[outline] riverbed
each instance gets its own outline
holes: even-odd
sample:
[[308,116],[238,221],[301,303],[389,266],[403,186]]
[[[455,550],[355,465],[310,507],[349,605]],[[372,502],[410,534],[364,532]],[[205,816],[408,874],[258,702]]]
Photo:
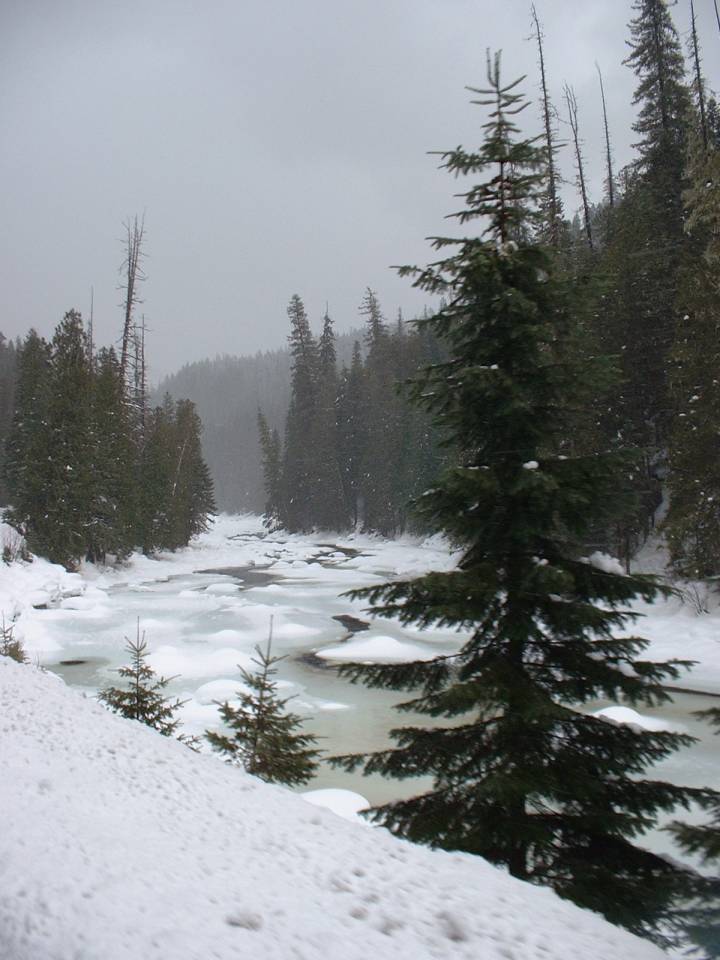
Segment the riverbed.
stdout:
[[[450,630],[421,631],[367,615],[363,601],[343,596],[344,591],[452,565],[454,560],[442,541],[387,541],[354,535],[338,541],[266,533],[258,518],[223,518],[212,533],[189,549],[154,560],[138,557],[124,569],[84,572],[83,589],[33,612],[25,631],[32,651],[42,664],[91,697],[103,687],[117,682],[117,668],[128,660],[124,641],[139,631],[147,639],[152,667],[171,680],[167,692],[185,701],[180,714],[186,733],[199,734],[218,725],[217,702],[235,698],[241,685],[240,668],[251,669],[254,646],[266,644],[272,624],[272,653],[285,657],[277,667],[282,696],[292,697],[290,708],[301,715],[327,755],[374,750],[390,744],[389,729],[419,719],[394,711],[399,695],[351,684],[338,676],[335,658],[347,657],[352,645],[378,659],[405,659],[453,651],[462,638]],[[674,693],[672,702],[655,709],[640,708],[645,716],[659,718],[698,737],[698,742],[657,766],[652,775],[688,785],[720,787],[720,740],[694,713],[720,703],[717,697],[694,693]],[[374,804],[418,792],[423,782],[402,783],[342,772],[323,763],[312,788],[337,787],[357,791]],[[607,705],[599,702],[588,709],[599,709]]]

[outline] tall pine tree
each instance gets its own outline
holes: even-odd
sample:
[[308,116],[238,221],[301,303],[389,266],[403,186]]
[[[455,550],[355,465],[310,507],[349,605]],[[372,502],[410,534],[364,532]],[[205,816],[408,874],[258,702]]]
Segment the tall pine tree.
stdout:
[[691,740],[681,733],[649,732],[608,722],[581,711],[595,697],[655,705],[668,699],[661,683],[679,674],[680,662],[657,664],[641,660],[646,641],[622,631],[634,619],[627,606],[638,595],[651,600],[660,589],[649,578],[624,576],[603,560],[583,557],[579,546],[591,523],[607,511],[617,487],[618,457],[564,453],[577,379],[589,375],[563,347],[568,324],[565,293],[546,251],[528,241],[533,212],[543,193],[543,153],[533,142],[520,139],[511,117],[524,107],[515,84],[501,85],[498,57],[488,63],[489,90],[473,91],[492,108],[479,151],[456,150],[444,154],[444,166],[454,175],[490,174],[467,188],[458,222],[479,225],[481,236],[434,240],[441,258],[424,269],[407,268],[419,289],[445,297],[447,306],[424,322],[447,347],[447,359],[424,372],[414,395],[455,442],[460,459],[421,500],[427,522],[463,549],[457,569],[359,591],[370,600],[376,613],[425,627],[452,626],[468,635],[458,654],[400,665],[348,665],[344,673],[375,687],[417,692],[402,708],[454,721],[452,726],[407,727],[394,731],[397,746],[366,756],[336,758],[341,765],[398,778],[431,777],[434,785],[423,795],[373,808],[372,817],[396,834],[418,842],[480,854],[524,880],[548,884],[560,894],[636,932],[660,939],[687,884],[687,872],[632,841],[663,812],[707,794],[641,776],[648,766]]
[[284,509],[283,525],[292,531],[309,531],[315,523],[316,490],[314,482],[316,468],[312,426],[315,422],[317,407],[318,369],[319,360],[317,342],[312,334],[303,302],[298,295],[293,295],[287,311],[291,326],[289,340],[292,357],[292,389],[290,405],[287,415],[283,461],[282,501]]

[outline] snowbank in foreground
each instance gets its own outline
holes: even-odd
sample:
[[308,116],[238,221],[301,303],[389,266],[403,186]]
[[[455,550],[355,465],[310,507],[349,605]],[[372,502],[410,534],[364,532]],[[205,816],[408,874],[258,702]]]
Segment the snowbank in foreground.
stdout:
[[0,956],[5,960],[64,960],[101,957],[105,960],[201,960],[252,957],[256,960],[311,960],[342,956],[345,960],[459,958],[490,960],[661,960],[662,952],[541,889],[522,884],[477,858],[432,851],[398,841],[385,832],[354,825],[279,788],[265,785],[210,756],[203,756],[136,723],[116,717],[50,675],[0,658],[0,909]]

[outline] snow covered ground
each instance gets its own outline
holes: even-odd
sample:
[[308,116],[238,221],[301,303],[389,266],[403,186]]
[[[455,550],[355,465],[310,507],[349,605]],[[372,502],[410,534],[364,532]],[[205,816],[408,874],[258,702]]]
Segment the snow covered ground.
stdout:
[[[328,753],[364,752],[388,745],[388,729],[397,725],[396,694],[351,685],[326,666],[353,659],[397,661],[451,652],[461,639],[451,630],[422,631],[390,620],[372,619],[363,609],[365,603],[340,596],[347,589],[452,566],[456,560],[439,537],[424,541],[410,537],[388,542],[372,536],[304,536],[265,532],[258,516],[222,517],[208,533],[184,550],[151,559],[137,555],[120,569],[87,567],[75,575],[41,560],[0,567],[0,614],[15,619],[15,631],[33,659],[59,673],[70,684],[90,693],[117,680],[116,668],[127,660],[124,638],[135,634],[138,619],[149,643],[151,664],[172,681],[168,693],[185,701],[180,715],[185,733],[200,735],[219,724],[217,701],[234,700],[242,688],[240,668],[250,666],[255,644],[265,642],[272,617],[274,653],[287,655],[279,670],[283,696],[293,696],[292,709],[305,717],[307,726]],[[716,596],[704,595],[698,586],[698,593],[638,607],[641,616],[634,629],[651,638],[650,656],[698,659],[698,665],[678,682],[684,688],[720,693],[720,636]],[[702,738],[694,748],[674,754],[657,771],[658,775],[682,784],[720,787],[720,739],[691,712],[715,704],[710,699],[679,694],[674,702],[650,712],[649,723],[675,724]],[[379,803],[422,789],[424,785],[363,777],[322,766],[313,788],[346,788]],[[642,557],[644,566],[658,569],[663,556],[649,544]],[[590,709],[618,709],[621,705],[596,703]],[[668,839],[657,838],[663,850]]]
[[214,757],[200,755],[136,723],[115,716],[50,674],[0,658],[0,956],[5,960],[233,960],[315,960],[342,957],[346,960],[454,960],[661,960],[661,951],[542,889],[523,884],[478,858],[433,851],[393,839],[387,832],[350,823],[283,790],[257,781]]
[[[187,700],[182,715],[185,732],[200,733],[218,722],[216,701],[235,698],[255,644],[264,641],[273,618],[274,652],[286,654],[280,684],[315,732],[328,736],[322,747],[361,750],[378,748],[392,723],[394,695],[352,687],[322,666],[349,659],[394,661],[427,657],[456,648],[460,638],[450,630],[426,632],[368,616],[361,602],[339,597],[348,589],[453,566],[455,560],[441,539],[387,541],[362,535],[314,537],[266,534],[258,517],[220,517],[213,529],[186,549],[154,559],[135,555],[122,569],[85,568],[75,575],[43,560],[0,566],[0,611],[33,660],[54,670],[80,691],[66,688],[55,675],[0,661],[0,960],[95,960],[101,958],[313,957],[317,956],[450,957],[514,960],[605,957],[650,958],[660,953],[535,888],[528,889],[478,860],[412,848],[358,821],[364,798],[348,790],[312,790],[310,803],[335,809],[352,824],[226,767],[215,756],[200,756],[139,726],[110,715],[90,698],[97,687],[115,681],[115,668],[126,660],[124,637],[134,635],[138,618],[148,638],[154,668],[174,679],[170,692]],[[651,639],[650,657],[695,659],[699,663],[678,685],[720,694],[720,614],[717,599],[698,586],[679,598],[636,607],[641,616],[633,631]],[[690,696],[691,704],[657,717],[616,705],[599,705],[609,721],[687,729],[705,736],[705,744],[677,755],[676,767],[657,772],[680,783],[716,785],[718,740],[687,715],[705,702]],[[381,803],[399,784],[371,778],[355,788]],[[344,773],[325,771],[314,786],[337,788]],[[652,845],[669,848],[667,836],[655,835]]]
[[[312,648],[314,639],[322,658],[396,661],[427,657],[458,644],[458,636],[451,631],[421,632],[383,619],[372,622],[370,630],[350,636],[331,616],[349,614],[366,619],[362,602],[338,598],[343,590],[453,566],[454,557],[439,537],[422,541],[408,536],[395,541],[360,535],[315,537],[265,533],[258,516],[220,517],[210,531],[184,550],[151,559],[137,554],[120,570],[87,567],[75,575],[41,559],[0,567],[0,615],[16,621],[15,631],[31,655],[47,665],[60,660],[72,637],[77,646],[91,648],[98,637],[122,659],[123,636],[134,632],[135,617],[140,616],[153,654],[153,666],[167,674],[218,679],[226,665],[232,672],[239,661],[245,666],[255,644],[266,639],[271,614],[274,618],[274,635],[280,653]],[[675,657],[696,661],[696,665],[677,683],[682,688],[720,694],[720,597],[700,585],[685,585],[682,595],[649,605],[638,601],[634,609],[640,616],[632,630],[652,641],[647,656],[657,660]],[[641,568],[658,569],[663,559],[655,547],[647,547],[641,558]],[[200,654],[191,647],[201,633],[206,646]],[[254,580],[242,583],[244,568]],[[150,617],[146,594],[153,593]]]

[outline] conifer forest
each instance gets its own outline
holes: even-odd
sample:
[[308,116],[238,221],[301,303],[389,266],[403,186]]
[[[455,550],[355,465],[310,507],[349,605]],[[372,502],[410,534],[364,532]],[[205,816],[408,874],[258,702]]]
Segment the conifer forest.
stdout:
[[[426,261],[409,263],[400,249],[393,267],[415,297],[412,309],[382,302],[375,278],[358,276],[355,316],[311,309],[293,271],[272,277],[285,298],[284,346],[238,355],[205,355],[199,320],[192,361],[152,382],[154,335],[143,311],[154,259],[143,216],[125,220],[114,339],[100,345],[95,315],[60,303],[53,335],[0,336],[0,490],[3,562],[0,566],[0,658],[27,672],[53,625],[86,609],[83,590],[128,591],[136,639],[125,639],[124,663],[104,654],[89,625],[82,659],[47,660],[66,679],[72,665],[88,668],[76,685],[129,724],[137,721],[228,771],[296,789],[344,775],[371,780],[363,818],[386,840],[484,859],[525,888],[544,887],[651,950],[714,960],[720,951],[720,780],[691,778],[669,765],[698,744],[694,726],[650,721],[680,694],[720,695],[713,686],[720,650],[681,625],[662,628],[674,638],[659,657],[652,610],[671,603],[694,604],[698,618],[717,616],[720,573],[720,101],[720,15],[716,0],[627,0],[626,48],[615,52],[634,84],[626,115],[611,107],[604,72],[596,62],[595,101],[566,81],[559,99],[540,1],[525,16],[537,73],[520,77],[509,55],[483,47],[464,95],[475,118],[475,142],[432,151],[448,194],[443,230],[428,238]],[[352,688],[381,711],[389,695],[403,722],[335,749],[314,714],[340,715],[342,690]],[[85,585],[27,608],[54,614],[33,634],[11,577],[47,560]],[[442,551],[453,563],[351,566],[390,544]],[[270,924],[244,908],[224,914],[224,928],[259,938]],[[438,913],[452,947],[391,953],[428,959],[467,941],[465,927]],[[710,734],[705,756],[720,747],[720,707],[686,712]],[[180,646],[163,618],[175,603],[191,613]],[[164,591],[147,633],[139,610],[158,583]],[[257,515],[256,528],[213,534],[242,515]],[[243,804],[260,783],[234,793],[232,816],[242,825]],[[252,956],[293,956],[292,939]],[[280,225],[266,255],[279,258],[286,238]],[[407,919],[378,928],[387,938],[403,936]],[[621,122],[632,128],[632,154],[620,150]],[[709,679],[688,688],[685,678],[698,663]],[[330,631],[312,641],[323,602]],[[601,131],[600,152],[589,157],[589,128]],[[231,814],[208,807],[201,815],[205,837],[210,819]],[[629,711],[646,722],[612,719],[614,708]],[[173,572],[165,561],[193,555],[198,556]],[[282,591],[295,590],[290,622]],[[248,860],[275,857],[248,845]],[[359,924],[368,916],[364,905],[348,913]],[[205,547],[223,560],[204,563]],[[602,188],[589,170],[602,166]],[[307,691],[325,678],[322,696]],[[676,25],[682,7],[690,29]],[[345,897],[352,886],[331,880]]]

